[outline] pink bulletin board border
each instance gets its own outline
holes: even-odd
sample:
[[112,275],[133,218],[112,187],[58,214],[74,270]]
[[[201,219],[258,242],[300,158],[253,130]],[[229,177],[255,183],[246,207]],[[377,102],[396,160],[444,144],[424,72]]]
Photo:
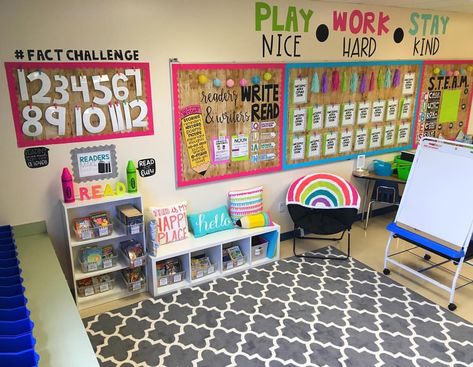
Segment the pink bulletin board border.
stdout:
[[[5,67],[10,98],[11,107],[14,121],[18,147],[24,147],[59,144],[78,142],[103,140],[143,136],[154,135],[154,125],[150,79],[150,72],[149,63],[141,62],[53,62],[49,63],[35,62],[5,62]],[[145,88],[147,99],[146,103],[148,108],[148,130],[143,132],[138,132],[118,133],[76,137],[35,140],[33,141],[24,139],[22,133],[20,112],[18,102],[15,94],[16,88],[15,81],[13,75],[14,69],[20,69],[26,66],[30,68],[45,69],[49,69],[60,68],[64,69],[87,68],[133,68],[138,66],[143,69],[144,73]]]
[[215,69],[249,69],[253,68],[258,69],[263,69],[272,68],[281,70],[280,106],[280,111],[283,111],[285,91],[285,70],[286,64],[282,63],[234,63],[230,64],[226,63],[220,64],[216,63],[208,64],[190,64],[172,63],[172,84],[174,115],[174,128],[176,147],[176,160],[177,182],[178,187],[187,186],[243,177],[252,175],[282,171],[282,162],[284,155],[282,150],[283,128],[283,121],[281,121],[279,132],[279,164],[273,167],[251,170],[251,171],[228,174],[212,177],[185,181],[182,172],[182,157],[180,133],[179,102],[179,92],[177,76],[177,71],[182,70]]
[[[420,80],[422,86],[426,66],[429,65],[440,64],[438,65],[449,64],[473,64],[473,60],[424,60],[422,66]],[[417,140],[417,136],[419,121],[421,110],[420,105],[421,107],[421,101],[423,90],[419,89],[417,104],[418,107],[417,110],[416,118],[414,126],[413,145],[413,149],[416,149],[418,145]],[[473,99],[473,91],[470,95],[467,112],[467,119],[465,122],[465,128],[468,129],[469,122],[471,110],[471,106]],[[470,85],[473,89],[473,83],[470,83]]]

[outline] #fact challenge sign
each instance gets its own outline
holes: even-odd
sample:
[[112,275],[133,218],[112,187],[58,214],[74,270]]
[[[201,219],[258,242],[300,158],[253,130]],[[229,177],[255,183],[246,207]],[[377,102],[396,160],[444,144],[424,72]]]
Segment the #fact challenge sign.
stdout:
[[286,77],[287,81],[285,103],[284,148],[285,157],[283,164],[285,169],[301,167],[354,158],[360,154],[373,155],[406,149],[412,147],[413,127],[421,68],[421,61],[379,61],[377,62],[348,62],[287,64]]
[[50,63],[26,62],[5,62],[13,118],[17,139],[17,145],[21,147],[132,137],[153,134],[153,117],[149,67],[148,63],[105,62],[77,63],[54,62]]
[[282,165],[281,154],[281,140],[283,115],[284,79],[284,64],[186,64],[174,63],[172,67],[177,174],[179,186],[198,184],[212,181],[280,170]]

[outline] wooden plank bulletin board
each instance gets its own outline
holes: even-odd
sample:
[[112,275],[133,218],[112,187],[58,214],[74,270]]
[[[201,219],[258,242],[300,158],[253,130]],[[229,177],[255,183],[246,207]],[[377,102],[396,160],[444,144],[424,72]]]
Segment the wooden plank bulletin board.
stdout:
[[5,65],[13,117],[19,147],[131,137],[153,134],[153,117],[149,67],[149,63],[128,63],[124,62],[108,63],[104,62],[70,63],[58,62],[48,63],[26,62],[6,62]]
[[445,61],[425,61],[423,65],[421,88],[419,96],[419,108],[415,126],[415,137],[414,146],[416,147],[422,137],[426,136],[431,137],[436,137],[448,140],[453,140],[457,139],[461,141],[463,137],[467,132],[471,105],[473,93],[472,89],[473,85],[473,60],[455,60]]
[[176,145],[176,166],[178,186],[198,184],[218,180],[278,171],[282,168],[281,150],[283,102],[284,92],[284,64],[190,64],[172,63],[175,141]]
[[421,61],[380,61],[376,62],[347,62],[286,64],[286,81],[284,136],[284,169],[295,168],[354,158],[359,154],[374,155],[407,149],[412,147],[413,126],[421,71]]

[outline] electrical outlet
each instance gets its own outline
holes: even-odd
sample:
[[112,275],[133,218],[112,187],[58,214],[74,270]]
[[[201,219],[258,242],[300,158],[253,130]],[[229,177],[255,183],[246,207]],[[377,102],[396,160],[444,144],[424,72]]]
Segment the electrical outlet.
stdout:
[[286,206],[284,202],[279,202],[279,212],[282,213],[286,211]]

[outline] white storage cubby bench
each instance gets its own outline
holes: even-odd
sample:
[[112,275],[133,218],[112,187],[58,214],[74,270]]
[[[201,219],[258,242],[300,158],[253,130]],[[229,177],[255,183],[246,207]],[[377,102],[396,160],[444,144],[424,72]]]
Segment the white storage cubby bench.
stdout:
[[[62,203],[65,227],[65,235],[69,250],[71,260],[75,299],[79,310],[94,306],[142,292],[147,290],[146,279],[141,279],[134,282],[129,282],[124,278],[122,271],[142,266],[142,273],[146,276],[146,246],[144,230],[144,222],[128,225],[121,222],[118,217],[117,207],[127,204],[131,204],[140,211],[143,212],[142,198],[140,194],[126,193],[118,196],[112,196],[84,201],[77,201],[73,203]],[[110,224],[101,230],[88,230],[78,234],[74,226],[74,219],[86,217],[95,212],[105,212],[109,214]],[[106,259],[104,258],[99,266],[81,263],[79,253],[87,246],[96,246],[100,248],[113,246],[113,254]],[[120,242],[134,240],[143,245],[144,255],[134,260],[127,258],[120,247]],[[95,278],[103,280],[99,283],[88,286],[80,286],[77,282],[92,277],[99,277],[104,275],[108,277]]]
[[[280,227],[276,223],[271,226],[246,229],[237,228],[223,231],[196,238],[191,234],[184,240],[166,244],[159,247],[155,257],[148,253],[147,275],[149,291],[155,297],[171,292],[178,289],[199,284],[253,267],[265,264],[279,259],[280,253]],[[178,258],[182,268],[174,274],[158,276],[155,263],[168,260],[173,258]],[[231,265],[223,261],[223,249],[238,245],[244,258],[234,261]],[[196,268],[192,263],[192,257],[208,257],[210,266]],[[266,253],[268,248],[274,250],[274,256],[269,258]]]

